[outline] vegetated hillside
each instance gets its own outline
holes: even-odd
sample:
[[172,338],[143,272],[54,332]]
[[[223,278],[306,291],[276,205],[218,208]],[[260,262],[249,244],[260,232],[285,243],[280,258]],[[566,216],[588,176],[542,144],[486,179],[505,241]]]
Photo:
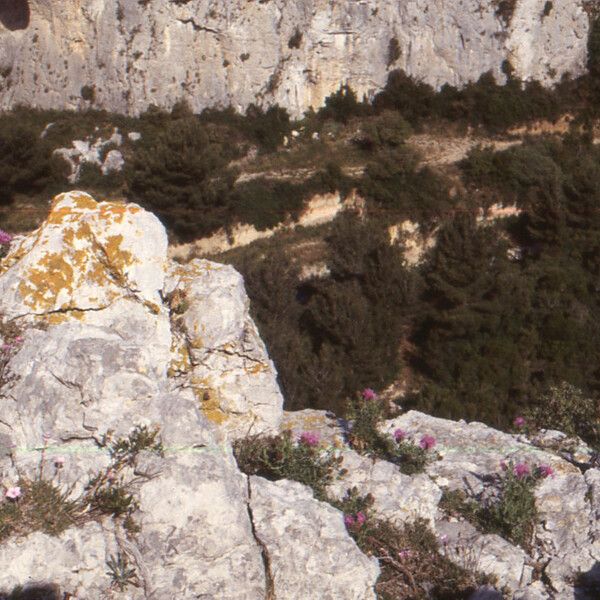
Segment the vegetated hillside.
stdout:
[[[123,131],[140,131],[141,140],[124,144],[125,170],[105,178],[96,167],[85,168],[79,186],[132,200],[156,212],[170,229],[173,240],[193,239],[242,221],[264,229],[299,213],[305,200],[318,191],[357,189],[367,203],[362,218],[348,215],[314,234],[313,252],[322,263],[324,277],[304,277],[297,245],[282,246],[279,239],[226,256],[242,271],[262,335],[277,366],[288,408],[316,407],[342,410],[346,396],[363,387],[382,389],[401,378],[409,394],[401,402],[441,415],[482,420],[502,426],[525,406],[534,405],[549,386],[567,381],[595,399],[599,391],[596,283],[596,191],[600,157],[590,134],[599,95],[593,51],[590,55],[590,75],[549,90],[513,79],[499,87],[489,75],[460,91],[447,86],[438,93],[397,71],[372,104],[361,103],[346,85],[327,99],[324,109],[292,123],[283,109],[250,109],[244,117],[229,111],[208,111],[196,117],[182,104],[170,113],[152,110],[135,120],[103,113],[63,114],[19,110],[0,119],[6,151],[2,156],[5,203],[66,188],[62,163],[52,156],[52,149],[83,134],[96,135],[117,126]],[[561,138],[533,138],[502,152],[476,148],[460,166],[427,167],[410,143],[410,131],[475,131],[488,136],[505,136],[510,129],[538,119],[555,120],[566,113],[572,114],[572,131]],[[404,265],[402,246],[390,244],[388,228],[408,218],[420,224],[422,232],[434,232],[438,242],[418,269]],[[481,209],[496,203],[518,206],[515,217],[485,225],[476,219]],[[275,174],[283,168],[303,175],[283,180]],[[38,137],[48,121],[56,121],[43,138]]]

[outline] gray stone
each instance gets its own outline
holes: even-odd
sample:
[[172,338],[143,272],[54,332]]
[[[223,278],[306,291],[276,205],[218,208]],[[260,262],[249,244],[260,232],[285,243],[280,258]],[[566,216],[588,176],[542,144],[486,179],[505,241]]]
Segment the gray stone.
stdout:
[[[152,104],[168,108],[185,98],[196,113],[209,106],[230,106],[243,111],[250,103],[279,104],[299,118],[311,105],[316,108],[343,83],[349,83],[359,96],[371,96],[383,86],[391,69],[401,69],[418,79],[437,87],[447,83],[460,86],[490,70],[503,82],[502,62],[511,61],[516,78],[540,80],[544,84],[557,83],[566,72],[576,77],[585,70],[589,23],[583,0],[554,3],[549,15],[543,17],[545,0],[517,0],[509,24],[496,13],[497,3],[477,0],[416,0],[411,2],[352,0],[317,0],[253,2],[229,0],[215,4],[212,0],[191,0],[187,2],[98,0],[37,0],[31,3],[31,18],[27,29],[12,31],[0,26],[1,108],[23,104],[48,108],[100,108],[127,113],[139,113]],[[93,101],[82,97],[82,87],[93,88]],[[296,48],[288,43],[299,31],[301,36]]]
[[357,487],[362,495],[370,493],[375,497],[374,509],[378,516],[399,525],[423,519],[432,525],[437,514],[437,509],[442,493],[439,487],[425,474],[410,476],[402,474],[396,465],[392,463],[363,456],[351,450],[347,449],[342,451],[343,461],[341,467],[347,470],[346,474],[331,485],[329,491],[334,497],[342,498],[349,488]]
[[125,162],[123,156],[121,152],[117,150],[110,150],[107,155],[101,168],[103,176],[113,172],[119,172],[123,169]]
[[442,520],[436,523],[436,530],[440,537],[442,551],[451,560],[460,566],[470,571],[477,571],[497,578],[497,584],[499,588],[507,586],[513,591],[531,582],[531,570],[526,567],[527,555],[522,549],[511,544],[496,534],[483,534],[479,532],[471,525],[464,521],[451,522]]
[[111,556],[117,556],[120,550],[111,521],[106,519],[102,524],[93,522],[88,523],[82,527],[69,529],[57,537],[52,537],[39,532],[32,533],[24,538],[10,539],[0,544],[0,591],[10,591],[19,586],[25,586],[33,584],[56,584],[62,592],[67,592],[82,600],[95,600],[108,596],[112,581],[107,572],[107,562]]
[[304,600],[317,597],[321,600],[360,600],[375,599],[374,585],[379,574],[378,562],[362,554],[352,539],[347,536],[341,513],[327,504],[315,500],[310,489],[298,483],[284,480],[273,483],[259,477],[250,477],[250,504],[256,535],[264,547],[273,587],[273,597],[289,600]]

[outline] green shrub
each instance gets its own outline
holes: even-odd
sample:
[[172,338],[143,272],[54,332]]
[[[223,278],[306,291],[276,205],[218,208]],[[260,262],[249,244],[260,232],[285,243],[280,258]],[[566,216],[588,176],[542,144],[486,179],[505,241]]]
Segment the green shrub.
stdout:
[[373,161],[367,164],[359,189],[363,196],[399,220],[408,218],[420,222],[426,222],[448,211],[453,203],[448,192],[448,186],[445,179],[427,167],[418,169],[419,157],[413,150],[405,146],[399,146],[395,148],[384,149],[375,156]]
[[16,193],[36,193],[53,183],[56,177],[51,154],[51,149],[47,142],[39,139],[40,129],[26,122],[22,121],[16,116],[0,119],[0,204],[7,204],[11,203]]
[[338,220],[328,228],[332,231],[323,244],[331,274],[328,278],[300,281],[296,255],[276,246],[254,258],[251,254],[232,261],[244,276],[254,315],[276,366],[288,410],[307,407],[328,408],[340,414],[344,411],[343,399],[366,386],[381,387],[390,383],[398,371],[401,359],[398,344],[408,307],[416,299],[419,277],[403,266],[400,248],[390,246],[387,230],[372,221],[359,222],[350,216]]
[[276,105],[269,107],[266,111],[254,105],[250,105],[246,111],[245,119],[241,122],[244,131],[249,138],[255,142],[263,152],[274,152],[283,142],[283,138],[290,133],[291,127],[289,116],[286,110]]
[[600,448],[600,405],[598,400],[584,394],[581,390],[570,384],[564,382],[557,386],[552,386],[539,398],[535,404],[526,409],[525,414],[526,421],[530,427],[559,430],[571,436],[578,436],[591,445]]
[[367,114],[369,110],[368,106],[359,102],[355,93],[349,85],[344,84],[334,93],[329,96],[325,99],[325,106],[319,110],[318,115],[321,119],[331,119],[343,123],[347,123],[351,118]]
[[600,74],[600,17],[596,16],[590,20],[590,30],[588,35],[587,58],[587,67],[589,72],[592,77],[597,78]]
[[445,490],[439,507],[449,515],[463,517],[485,533],[495,533],[516,544],[520,545],[527,551],[531,551],[535,526],[537,518],[534,490],[539,479],[549,475],[542,469],[536,469],[532,472],[525,463],[516,464],[510,463],[504,466],[504,475],[496,480],[500,491],[497,496],[488,498],[481,503],[467,497],[465,493],[459,490]]
[[364,149],[372,152],[376,149],[387,148],[395,148],[404,144],[411,133],[411,129],[409,125],[399,113],[392,111],[385,111],[380,115],[367,121],[356,138],[352,140]]
[[341,462],[341,458],[337,456],[333,448],[324,449],[318,444],[316,437],[309,437],[305,440],[303,435],[298,441],[292,439],[291,433],[287,431],[278,436],[265,437],[255,436],[236,441],[234,445],[234,453],[240,470],[249,475],[258,475],[272,480],[285,479],[290,479],[311,487],[316,497],[321,500],[327,500],[326,488],[339,476],[339,466]]
[[233,185],[233,175],[226,171],[227,162],[231,155],[231,150],[210,141],[207,128],[194,117],[167,120],[162,129],[156,131],[154,136],[146,135],[136,145],[135,153],[126,166],[126,176],[132,198],[159,216],[167,226],[183,239],[193,238],[210,233],[228,221],[229,207],[223,202]]

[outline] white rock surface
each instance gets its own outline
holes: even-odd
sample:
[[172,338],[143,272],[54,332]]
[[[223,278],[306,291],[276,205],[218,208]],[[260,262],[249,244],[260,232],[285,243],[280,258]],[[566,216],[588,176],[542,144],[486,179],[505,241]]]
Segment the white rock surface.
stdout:
[[117,0],[18,0],[30,7],[31,15],[16,30],[9,17],[10,3],[0,11],[0,107],[5,108],[21,104],[50,108],[85,108],[91,106],[126,113],[139,113],[151,104],[168,107],[185,98],[196,112],[207,106],[231,106],[243,110],[251,103],[278,103],[298,117],[311,106],[316,107],[343,83],[349,83],[360,96],[372,95],[384,85],[390,70],[400,68],[417,78],[438,87],[445,83],[461,85],[490,70],[503,81],[502,62],[509,59],[518,77],[552,83],[568,72],[575,76],[584,71],[589,24],[583,0],[555,2],[548,16],[543,16],[545,0],[518,0],[509,24],[496,13],[498,3],[475,0],[413,0],[405,3],[394,0],[271,0],[251,3],[244,0],[174,2],[166,0],[144,2]]
[[478,571],[487,575],[496,576],[501,586],[508,586],[513,592],[531,581],[531,569],[526,568],[527,555],[521,548],[514,546],[499,536],[492,534],[481,534],[472,525],[463,521],[459,522],[437,521],[436,530],[440,536],[444,540],[442,544],[443,553],[454,562],[464,568],[473,571]]
[[249,303],[242,278],[232,267],[196,259],[184,265],[174,265],[170,268],[165,288],[166,294],[177,295],[189,306],[179,319],[178,334],[174,338],[171,372],[178,385],[192,389],[207,418],[232,437],[243,437],[249,434],[274,433],[278,430],[282,414],[283,398],[276,382],[276,372],[249,312]]
[[[0,593],[36,581],[91,600],[113,597],[105,560],[122,550],[133,560],[141,588],[128,588],[126,597],[158,600],[178,598],[253,600],[265,597],[266,579],[261,547],[254,536],[248,504],[247,478],[238,471],[230,446],[222,441],[229,428],[227,408],[206,406],[196,394],[194,368],[206,369],[229,402],[237,401],[232,418],[241,430],[276,428],[281,418],[281,396],[265,349],[248,314],[248,302],[241,278],[232,268],[203,261],[191,265],[175,283],[188,293],[188,309],[182,331],[168,299],[175,267],[168,264],[165,230],[155,217],[136,206],[96,201],[86,194],[75,192],[56,197],[47,220],[39,229],[14,241],[6,258],[0,264],[0,312],[25,328],[23,340],[10,360],[10,370],[18,376],[0,389],[0,491],[41,472],[76,498],[82,495],[86,483],[110,464],[109,450],[102,443],[103,435],[112,430],[114,439],[128,436],[133,426],[159,426],[165,453],[164,458],[145,452],[133,464],[133,491],[140,504],[134,515],[142,531],[129,538],[120,526],[87,524],[81,531],[69,529],[58,539],[39,533],[4,543],[0,551]],[[187,337],[191,357],[202,361],[169,378],[178,338]],[[56,456],[65,458],[61,470],[53,466]],[[368,563],[365,571],[370,577],[374,567]],[[339,536],[352,544],[344,529]],[[338,558],[340,572],[347,565]],[[215,421],[211,411],[223,416]]]
[[4,592],[11,591],[18,586],[34,586],[39,583],[41,588],[49,584],[58,586],[59,590],[68,590],[80,600],[93,600],[109,597],[112,580],[107,573],[106,562],[113,556],[117,556],[120,549],[109,519],[102,524],[91,522],[79,528],[70,528],[58,537],[51,537],[39,532],[33,533],[24,538],[5,541],[0,546],[0,591]]
[[115,172],[119,172],[123,169],[125,162],[122,153],[118,150],[113,149],[108,152],[102,165],[101,170],[103,175]]
[[410,476],[400,473],[398,467],[391,463],[362,456],[351,450],[346,450],[342,452],[343,459],[342,468],[347,469],[348,473],[329,488],[334,497],[342,498],[349,488],[356,487],[364,494],[371,493],[375,499],[373,508],[380,517],[401,526],[405,523],[413,522],[418,519],[423,519],[433,525],[437,512],[437,507],[442,495],[440,488],[425,474]]
[[376,560],[368,558],[360,552],[354,541],[348,538],[343,521],[343,515],[328,504],[316,500],[309,489],[298,483],[284,480],[276,482],[270,482],[262,478],[253,476],[250,480],[251,497],[250,502],[256,534],[264,546],[273,585],[273,597],[288,600],[305,600],[312,597],[321,600],[364,600],[376,598],[373,587],[379,574],[379,568]]

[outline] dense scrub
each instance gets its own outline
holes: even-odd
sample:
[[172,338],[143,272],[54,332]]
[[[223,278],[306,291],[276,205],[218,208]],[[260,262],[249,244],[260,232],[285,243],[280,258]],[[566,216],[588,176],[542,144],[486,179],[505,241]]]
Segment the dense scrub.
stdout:
[[[249,254],[235,263],[245,276],[255,313],[277,367],[289,409],[309,406],[342,410],[343,399],[364,386],[382,389],[403,371],[411,374],[414,390],[402,400],[403,407],[416,407],[443,416],[481,420],[504,427],[525,407],[546,403],[545,391],[568,381],[584,397],[589,428],[582,425],[581,402],[572,408],[579,413],[558,415],[575,432],[594,444],[598,442],[600,375],[600,304],[598,300],[600,240],[600,151],[586,136],[568,135],[563,138],[541,138],[502,152],[476,148],[462,164],[466,193],[517,205],[521,212],[509,219],[484,224],[478,219],[474,204],[466,198],[450,201],[442,178],[436,192],[443,202],[434,203],[434,222],[438,222],[437,243],[419,269],[404,268],[400,245],[390,245],[387,230],[390,214],[385,208],[385,196],[380,193],[368,219],[342,218],[326,237],[325,259],[330,275],[302,281],[292,256],[275,247],[259,260]],[[406,185],[394,197],[389,187],[391,199],[408,198],[395,212],[409,214],[412,201],[426,221],[426,205],[418,200],[419,188]],[[418,166],[408,172],[419,173]]]
[[[152,109],[135,119],[98,112],[58,113],[21,109],[0,117],[0,202],[10,203],[15,195],[44,196],[67,188],[65,166],[51,150],[87,136],[108,138],[116,125],[124,132],[139,131],[143,138],[122,145],[127,167],[121,176],[104,177],[96,166],[83,169],[83,184],[93,192],[126,197],[159,214],[175,240],[189,240],[244,221],[264,230],[299,214],[311,194],[356,188],[367,201],[366,216],[340,219],[321,242],[325,270],[322,277],[303,278],[298,257],[274,244],[259,257],[249,252],[232,259],[245,276],[255,315],[278,369],[288,408],[319,407],[342,411],[347,397],[363,387],[384,388],[402,374],[411,380],[411,392],[402,402],[445,416],[481,419],[495,425],[506,425],[526,405],[536,405],[549,387],[568,382],[593,403],[600,393],[599,328],[600,222],[598,215],[600,180],[600,150],[583,134],[532,140],[501,153],[479,147],[469,155],[452,181],[436,169],[422,166],[419,155],[405,143],[412,130],[426,125],[456,123],[495,133],[535,119],[553,119],[570,110],[582,131],[598,113],[597,25],[590,36],[590,74],[575,81],[565,79],[554,91],[514,79],[509,63],[505,67],[508,83],[499,86],[489,74],[460,90],[447,86],[438,92],[398,71],[391,74],[386,88],[368,105],[345,85],[328,99],[323,109],[294,124],[282,109],[250,107],[244,116],[227,109],[194,115],[182,104],[168,112]],[[401,245],[390,245],[387,227],[410,217],[425,231],[436,231],[437,244],[419,270],[404,267]],[[273,167],[314,152],[326,158],[310,165],[303,177],[274,178],[265,174],[236,179],[252,159]],[[483,227],[477,220],[478,207],[496,202],[518,205],[520,216]],[[341,167],[365,165],[364,175],[348,176]]]
[[325,241],[331,256],[329,277],[302,282],[299,277],[299,267],[292,257],[273,247],[260,261],[246,254],[234,263],[244,274],[247,288],[263,334],[278,368],[286,402],[291,409],[298,409],[309,406],[336,409],[341,413],[346,395],[367,385],[381,387],[392,381],[401,366],[398,342],[402,335],[406,312],[418,295],[416,276],[402,266],[399,247],[391,247],[384,231],[368,221],[361,223],[350,217],[339,220]]

